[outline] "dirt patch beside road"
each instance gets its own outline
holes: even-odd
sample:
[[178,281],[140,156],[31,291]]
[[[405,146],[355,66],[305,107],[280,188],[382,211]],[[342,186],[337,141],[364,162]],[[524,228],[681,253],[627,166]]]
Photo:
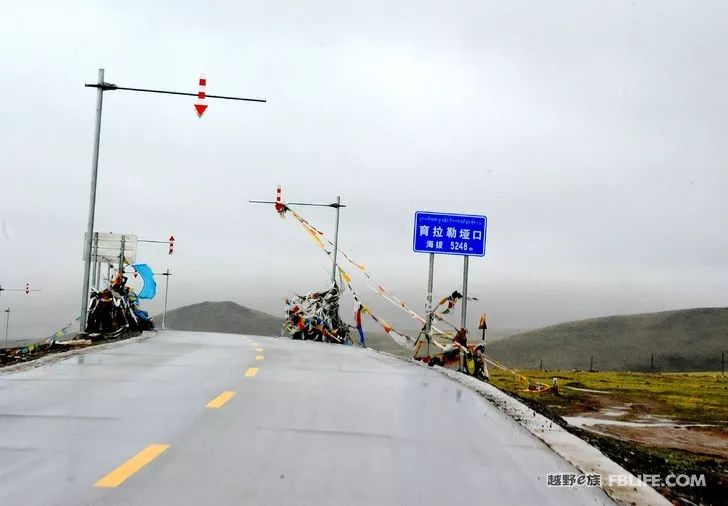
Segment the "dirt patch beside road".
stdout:
[[713,427],[661,427],[622,427],[614,425],[596,425],[586,429],[623,440],[639,443],[647,446],[679,450],[705,456],[728,460],[728,435],[725,428]]
[[[510,373],[491,369],[491,382],[498,387],[591,444],[635,475],[705,475],[706,487],[656,487],[660,493],[677,504],[724,504],[728,493],[728,379],[714,373],[678,373],[672,374],[569,371],[518,371],[529,378],[549,384],[555,376],[560,386],[559,393],[531,393]],[[580,427],[569,424],[567,420],[577,423]]]

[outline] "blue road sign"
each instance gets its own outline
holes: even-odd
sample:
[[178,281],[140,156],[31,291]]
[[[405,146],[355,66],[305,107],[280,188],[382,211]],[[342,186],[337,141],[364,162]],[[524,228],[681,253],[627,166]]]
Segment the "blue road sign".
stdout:
[[471,256],[485,256],[485,249],[487,220],[486,216],[418,211],[415,215],[414,226],[413,251],[417,252]]

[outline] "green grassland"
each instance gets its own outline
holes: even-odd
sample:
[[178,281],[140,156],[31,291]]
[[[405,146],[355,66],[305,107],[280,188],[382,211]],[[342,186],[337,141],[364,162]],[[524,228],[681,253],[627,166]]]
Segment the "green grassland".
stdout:
[[[525,385],[509,372],[491,367],[491,383],[501,389],[514,393],[523,398],[530,398],[548,406],[557,414],[561,416],[598,409],[602,407],[631,405],[632,412],[647,414],[657,417],[669,417],[685,423],[708,423],[728,426],[728,376],[723,376],[719,373],[644,373],[622,372],[553,371],[523,370],[519,372],[534,381],[550,384],[557,377],[559,388],[558,394],[551,393],[541,394],[528,392]],[[572,388],[596,390],[609,393],[600,394],[581,391]]]

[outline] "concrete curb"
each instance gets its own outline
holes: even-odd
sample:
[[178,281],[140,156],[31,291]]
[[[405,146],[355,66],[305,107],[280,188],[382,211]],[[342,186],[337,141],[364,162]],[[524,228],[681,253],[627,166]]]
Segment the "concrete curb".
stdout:
[[[492,385],[451,369],[436,366],[432,369],[475,391],[517,422],[536,437],[542,441],[556,453],[584,474],[599,474],[601,478],[601,487],[609,497],[620,505],[671,506],[671,503],[654,489],[644,483],[637,487],[634,483],[640,483],[634,475],[586,442]],[[621,486],[609,483],[609,475],[618,475],[628,477],[629,486]],[[428,368],[428,366],[416,360],[403,358],[384,352],[373,350],[381,354]]]
[[118,347],[130,343],[143,341],[157,335],[157,331],[145,331],[139,336],[108,343],[88,346],[63,352],[46,355],[30,361],[0,368],[0,376],[7,374],[14,373],[31,369],[64,360],[70,357],[84,354],[92,352],[101,351]]

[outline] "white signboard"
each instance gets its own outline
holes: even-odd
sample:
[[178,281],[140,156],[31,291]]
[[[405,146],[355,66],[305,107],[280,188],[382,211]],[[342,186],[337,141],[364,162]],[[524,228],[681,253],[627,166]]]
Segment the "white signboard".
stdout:
[[[128,263],[136,263],[137,240],[137,236],[132,234],[124,234],[98,233],[98,252],[96,249],[96,240],[92,241],[91,255],[93,260],[96,252],[98,256],[98,260],[104,263],[118,264],[121,251],[122,235],[124,239],[124,257]],[[83,259],[86,260],[85,253],[85,241],[84,243],[84,252]]]

